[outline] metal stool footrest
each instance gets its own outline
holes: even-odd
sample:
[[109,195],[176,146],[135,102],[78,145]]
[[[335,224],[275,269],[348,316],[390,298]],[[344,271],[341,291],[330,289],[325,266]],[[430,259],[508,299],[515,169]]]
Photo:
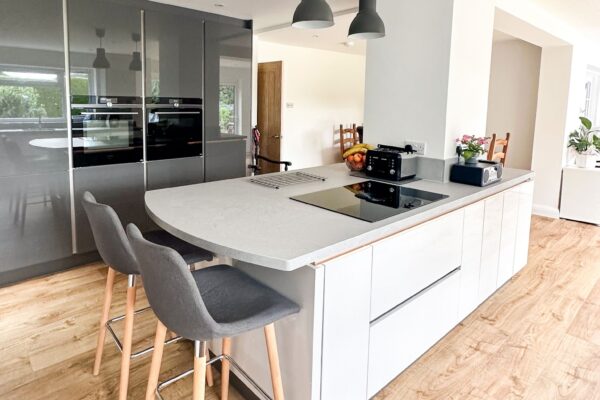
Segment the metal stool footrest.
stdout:
[[[208,367],[217,361],[221,361],[226,358],[230,363],[230,365],[234,370],[238,372],[260,393],[263,398],[268,400],[272,400],[272,398],[249,376],[237,363],[231,356],[223,354],[218,356],[211,359],[206,362],[207,367]],[[155,394],[159,400],[165,400],[159,392],[176,382],[189,376],[193,374],[194,370],[193,368],[182,373],[163,382],[158,384]]]
[[[123,320],[125,317],[125,315],[121,315],[113,318],[107,321],[105,326],[107,330],[113,339],[114,342],[119,351],[122,352],[123,348],[122,344],[112,327],[113,323]],[[155,347],[151,346],[136,352],[132,352],[130,359],[135,359],[139,357],[143,356],[153,351]],[[184,339],[180,336],[164,341],[166,345],[178,342]],[[137,315],[147,311],[151,310],[150,306],[145,308],[141,309],[134,312],[134,315]]]

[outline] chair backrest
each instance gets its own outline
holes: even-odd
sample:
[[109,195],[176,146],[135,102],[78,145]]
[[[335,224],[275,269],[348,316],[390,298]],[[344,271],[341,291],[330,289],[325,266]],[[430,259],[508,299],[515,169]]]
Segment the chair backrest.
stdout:
[[133,224],[128,224],[127,229],[127,234],[139,264],[139,268],[147,298],[155,314],[166,327],[187,339],[204,341],[218,338],[219,326],[210,315],[207,310],[197,285],[183,258],[173,249],[155,244],[144,239],[138,228]]
[[356,128],[356,124],[352,124],[352,128],[345,128],[340,123],[340,128],[339,132],[340,138],[339,137],[340,149],[340,154],[342,155],[349,148],[359,143],[358,133]]
[[[494,133],[490,142],[487,156],[487,160],[491,161],[494,160],[499,160],[504,167],[506,161],[510,138],[511,133],[507,133],[505,139],[499,139],[495,133]],[[500,152],[496,152],[496,148],[499,146],[502,146],[502,150]]]
[[98,203],[93,195],[89,192],[85,192],[82,199],[83,207],[87,215],[96,245],[101,257],[105,263],[114,269],[124,274],[139,274],[136,261],[135,256],[119,218],[115,211],[109,206],[104,204]]

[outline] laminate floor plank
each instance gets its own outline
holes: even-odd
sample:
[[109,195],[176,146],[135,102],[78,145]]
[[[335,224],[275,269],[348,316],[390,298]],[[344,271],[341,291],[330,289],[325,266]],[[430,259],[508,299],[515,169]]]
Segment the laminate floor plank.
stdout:
[[[412,365],[375,396],[375,400],[502,400],[513,399],[536,400],[600,400],[600,227],[568,221],[533,217],[529,264]],[[93,264],[28,281],[0,289],[0,400],[30,400],[65,399],[105,400],[117,398],[121,355],[107,336],[100,376],[92,377],[97,332],[107,270],[103,264]],[[161,381],[192,367],[192,344],[183,342],[166,347],[161,372]],[[132,361],[129,399],[144,399],[150,357]],[[151,312],[135,316],[134,350],[152,343],[157,320]],[[123,314],[125,306],[126,277],[117,275],[110,317]],[[169,399],[191,398],[191,378],[167,388],[164,396]],[[219,373],[215,370],[215,385],[207,390],[207,400],[219,399]],[[148,304],[140,281],[136,309]],[[240,394],[232,389],[230,395],[231,400],[242,400]],[[123,323],[115,323],[117,335],[122,335]]]

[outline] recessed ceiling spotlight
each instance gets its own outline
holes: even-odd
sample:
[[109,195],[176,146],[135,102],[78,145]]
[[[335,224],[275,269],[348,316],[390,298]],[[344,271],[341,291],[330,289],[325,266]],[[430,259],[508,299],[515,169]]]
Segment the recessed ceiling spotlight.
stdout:
[[225,7],[225,4],[221,3],[215,3],[214,6],[218,8],[222,8]]

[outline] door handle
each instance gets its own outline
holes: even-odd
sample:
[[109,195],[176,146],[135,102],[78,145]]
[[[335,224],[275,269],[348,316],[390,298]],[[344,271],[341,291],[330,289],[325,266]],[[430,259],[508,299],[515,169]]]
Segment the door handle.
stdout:
[[279,135],[275,135],[273,136],[272,137],[272,138],[277,139],[281,139],[281,136]]

